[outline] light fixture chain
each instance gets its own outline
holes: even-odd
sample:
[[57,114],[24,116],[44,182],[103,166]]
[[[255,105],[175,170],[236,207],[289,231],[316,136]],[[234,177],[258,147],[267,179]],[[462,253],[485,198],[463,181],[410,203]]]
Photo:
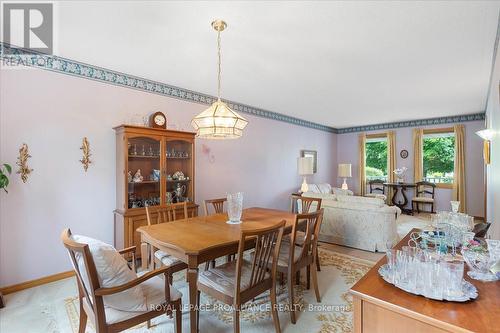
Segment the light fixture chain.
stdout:
[[219,30],[217,35],[218,51],[218,100],[220,100],[221,92],[221,35]]

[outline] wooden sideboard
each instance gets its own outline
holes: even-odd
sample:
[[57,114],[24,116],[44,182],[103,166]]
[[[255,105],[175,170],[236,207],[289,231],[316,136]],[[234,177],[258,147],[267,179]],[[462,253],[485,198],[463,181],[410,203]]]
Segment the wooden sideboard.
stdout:
[[[500,332],[500,282],[482,282],[470,279],[466,274],[465,278],[478,289],[478,299],[463,303],[435,301],[405,292],[384,281],[378,274],[379,267],[387,262],[385,256],[362,278],[352,287],[350,292],[353,296],[354,316],[354,332],[386,333],[397,332],[420,332],[424,333],[445,332]],[[408,243],[409,234],[395,247],[399,248]]]
[[[187,202],[189,217],[196,216],[198,212],[198,206],[195,202],[195,133],[136,126],[122,125],[114,128],[116,135],[116,209],[114,213],[115,248],[123,248],[135,245],[140,248],[140,234],[136,231],[139,227],[147,225],[147,220],[144,205],[159,207],[164,206],[170,203],[183,201]],[[139,170],[143,178],[136,181],[134,176]],[[178,209],[176,216],[183,219],[183,209]],[[155,220],[156,212],[152,214]],[[177,192],[182,193],[179,195],[173,194]]]

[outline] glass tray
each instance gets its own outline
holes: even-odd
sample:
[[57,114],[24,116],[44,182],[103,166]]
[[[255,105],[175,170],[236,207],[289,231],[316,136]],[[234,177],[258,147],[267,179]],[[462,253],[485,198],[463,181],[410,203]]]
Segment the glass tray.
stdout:
[[418,290],[411,290],[395,284],[388,279],[389,268],[386,263],[379,268],[378,272],[381,277],[387,282],[395,286],[400,289],[413,294],[418,295],[424,296],[424,297],[436,300],[443,301],[443,300],[457,302],[464,302],[475,299],[477,298],[478,294],[476,287],[466,280],[462,280],[462,287],[463,295],[458,297],[453,297],[445,296],[444,298],[440,298],[430,297],[429,295],[425,295],[422,291]]

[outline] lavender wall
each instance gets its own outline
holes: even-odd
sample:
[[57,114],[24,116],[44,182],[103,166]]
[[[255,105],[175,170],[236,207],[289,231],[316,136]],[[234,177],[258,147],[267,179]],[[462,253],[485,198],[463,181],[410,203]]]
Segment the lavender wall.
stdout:
[[[113,241],[113,211],[115,203],[115,135],[112,127],[125,122],[135,113],[148,114],[158,110],[166,113],[169,121],[186,130],[191,130],[189,123],[193,116],[203,110],[206,106],[37,69],[25,68],[0,71],[0,162],[15,165],[19,147],[23,142],[28,143],[32,157],[28,163],[35,170],[24,185],[16,174],[12,178],[8,194],[0,193],[0,285],[5,286],[69,270],[71,265],[58,237],[63,228],[70,227],[74,232],[88,235],[109,242]],[[249,124],[243,137],[237,140],[221,141],[196,140],[196,201],[222,196],[229,191],[244,191],[245,205],[288,209],[288,195],[299,188],[301,180],[297,173],[296,160],[301,149],[318,150],[318,172],[309,182],[336,182],[336,135],[270,120],[248,116]],[[88,137],[91,146],[93,163],[86,174],[79,161],[81,141],[84,136]]]
[[[484,169],[482,157],[482,141],[474,132],[485,127],[482,121],[464,123],[466,131],[465,135],[466,139],[466,179],[467,201],[467,210],[469,214],[476,216],[484,216]],[[348,186],[359,194],[359,181],[358,172],[359,168],[358,147],[358,133],[344,134],[337,136],[337,163],[352,163],[353,178],[348,180]],[[403,166],[409,168],[406,179],[408,181],[413,181],[413,155],[412,128],[401,128],[395,130],[396,134],[397,157],[396,166],[399,168]],[[436,194],[437,210],[450,210],[449,203],[452,193],[452,189],[437,189]],[[403,149],[408,150],[409,154],[408,158],[402,159],[398,153]],[[428,126],[423,128],[435,128],[451,126],[452,125],[441,125],[437,126]],[[383,131],[375,131],[374,134]]]
[[[32,157],[29,162],[34,171],[27,183],[23,184],[17,175],[12,177],[8,195],[0,192],[0,286],[5,286],[69,270],[70,265],[59,239],[62,228],[70,227],[74,232],[89,235],[109,242],[113,241],[113,211],[115,203],[115,136],[112,127],[128,121],[136,113],[145,115],[158,110],[165,112],[170,123],[175,123],[179,129],[190,130],[189,120],[207,106],[32,68],[2,70],[0,78],[0,162],[15,165],[19,146],[24,142],[29,145]],[[196,163],[196,199],[198,203],[207,198],[223,196],[228,191],[245,191],[245,206],[258,206],[288,209],[288,196],[300,186],[301,178],[297,175],[296,160],[301,149],[318,150],[318,173],[309,179],[310,183],[327,182],[340,185],[341,180],[336,177],[337,163],[353,163],[353,178],[348,180],[350,187],[357,190],[357,134],[336,135],[270,120],[248,116],[250,122],[242,138],[234,141],[215,141],[197,140]],[[472,133],[482,127],[482,122],[466,123],[468,205],[470,214],[482,216],[483,203],[481,141]],[[398,159],[397,165],[412,169],[411,128],[397,129],[398,152],[405,147],[411,153],[407,160]],[[79,161],[81,157],[80,144],[84,135],[90,139],[93,163],[85,174]],[[451,190],[438,190],[438,209],[447,209],[451,194]]]

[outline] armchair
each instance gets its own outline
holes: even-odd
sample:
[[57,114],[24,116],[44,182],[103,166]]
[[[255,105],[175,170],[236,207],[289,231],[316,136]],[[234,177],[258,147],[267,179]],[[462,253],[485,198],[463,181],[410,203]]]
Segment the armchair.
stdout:
[[[172,273],[170,267],[164,267],[148,272],[125,283],[107,287],[102,287],[100,281],[104,272],[99,272],[95,262],[102,264],[100,257],[95,260],[88,244],[80,243],[74,240],[69,229],[64,229],[61,235],[61,239],[68,252],[76,274],[79,295],[80,315],[79,333],[85,332],[88,317],[93,323],[97,333],[106,333],[119,332],[132,327],[147,320],[149,329],[151,319],[163,314],[170,315],[175,311],[175,332],[180,333],[182,329],[181,320],[181,298],[182,294],[169,284],[168,276]],[[104,298],[122,293],[121,297],[127,296],[126,292],[139,287],[144,294],[144,303],[140,311],[126,311],[107,305]],[[135,257],[135,246],[119,251],[115,251],[116,255],[130,253]],[[163,280],[159,278],[160,274],[164,276]],[[135,270],[135,260],[132,264]],[[112,253],[108,250],[108,255]]]

